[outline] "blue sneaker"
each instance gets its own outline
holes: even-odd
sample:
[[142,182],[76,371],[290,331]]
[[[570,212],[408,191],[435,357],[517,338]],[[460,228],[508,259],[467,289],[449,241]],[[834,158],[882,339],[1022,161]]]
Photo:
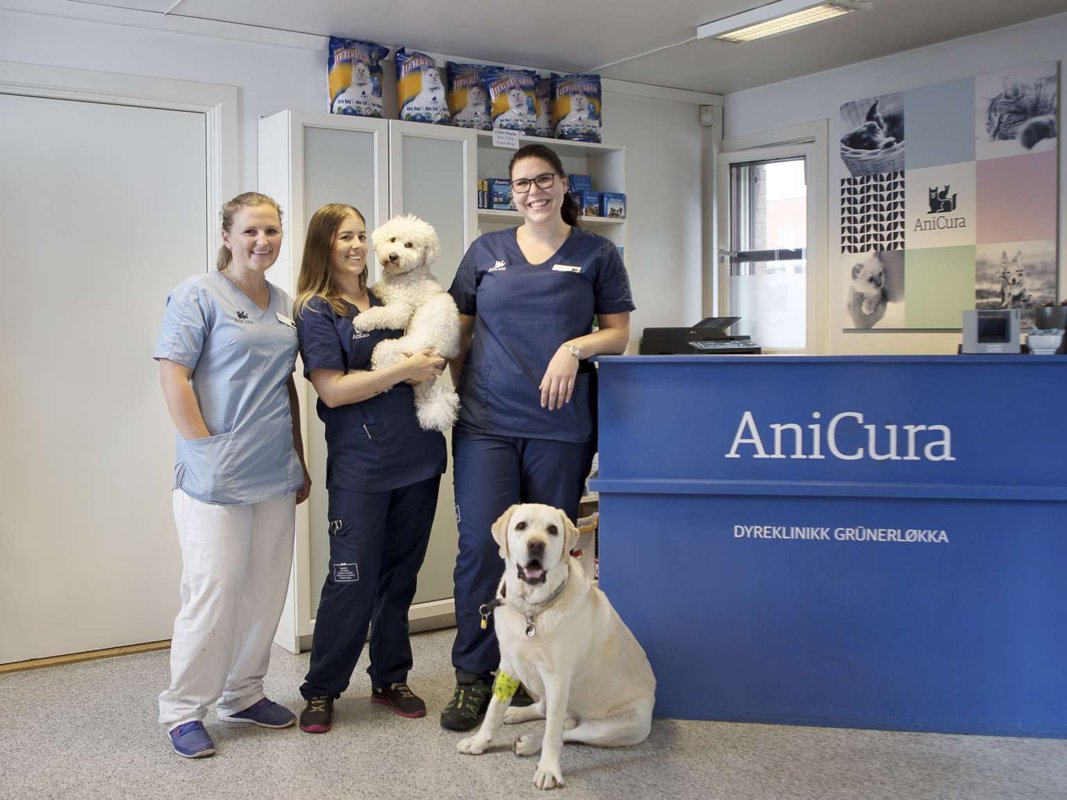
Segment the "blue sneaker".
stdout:
[[168,732],[175,752],[186,758],[199,758],[214,755],[215,749],[213,741],[200,721],[195,721],[181,724]]
[[288,709],[264,697],[248,708],[236,714],[221,718],[224,722],[251,723],[262,727],[273,728],[285,728],[293,725],[296,720],[295,715]]

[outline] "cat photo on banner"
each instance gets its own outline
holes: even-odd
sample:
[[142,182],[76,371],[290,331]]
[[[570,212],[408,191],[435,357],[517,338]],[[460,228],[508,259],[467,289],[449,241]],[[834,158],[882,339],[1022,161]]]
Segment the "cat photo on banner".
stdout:
[[1058,88],[1057,65],[1054,61],[980,76],[976,80],[976,126],[976,156],[980,160],[1056,150],[1058,127]]

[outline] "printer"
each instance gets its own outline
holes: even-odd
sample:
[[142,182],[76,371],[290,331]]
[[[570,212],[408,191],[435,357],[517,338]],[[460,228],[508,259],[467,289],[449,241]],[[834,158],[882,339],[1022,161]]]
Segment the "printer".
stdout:
[[708,317],[689,327],[663,328],[645,328],[640,341],[639,354],[646,355],[701,354],[712,355],[735,354],[761,354],[761,347],[747,336],[731,336],[725,331],[740,319],[739,317]]

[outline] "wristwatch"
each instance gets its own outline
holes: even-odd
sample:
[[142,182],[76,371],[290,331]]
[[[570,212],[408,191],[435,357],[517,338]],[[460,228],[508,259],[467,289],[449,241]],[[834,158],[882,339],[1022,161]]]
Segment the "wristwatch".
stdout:
[[563,345],[570,354],[574,356],[577,359],[581,360],[582,356],[580,347],[568,343]]

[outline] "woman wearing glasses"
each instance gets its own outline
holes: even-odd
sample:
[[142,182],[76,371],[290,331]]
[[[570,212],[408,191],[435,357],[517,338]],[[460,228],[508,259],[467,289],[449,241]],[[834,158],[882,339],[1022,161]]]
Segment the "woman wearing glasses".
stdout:
[[579,228],[579,205],[570,194],[559,155],[545,145],[533,144],[516,151],[509,168],[514,203],[525,220],[516,228],[486,233],[470,245],[450,289],[461,314],[463,352],[450,366],[461,398],[460,418],[453,434],[455,492],[460,546],[454,575],[457,634],[452,651],[457,683],[453,697],[441,716],[442,727],[460,731],[474,729],[487,707],[499,654],[493,626],[482,631],[478,607],[493,597],[503,569],[490,526],[512,503],[537,502],[561,508],[574,520],[595,449],[595,371],[587,359],[594,355],[623,353],[629,340],[629,313],[634,309],[627,274],[617,248],[608,240]]

